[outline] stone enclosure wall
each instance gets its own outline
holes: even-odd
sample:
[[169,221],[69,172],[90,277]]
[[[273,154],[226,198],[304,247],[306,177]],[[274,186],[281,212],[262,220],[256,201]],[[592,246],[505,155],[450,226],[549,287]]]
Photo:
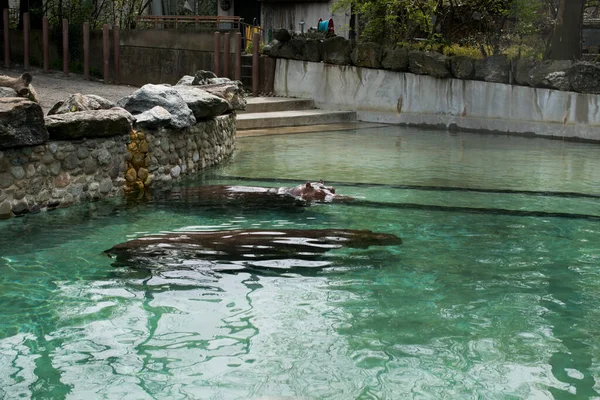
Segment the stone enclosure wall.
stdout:
[[146,133],[133,131],[130,136],[115,136],[107,138],[67,141],[49,141],[38,146],[7,149],[0,151],[0,218],[68,206],[75,203],[122,195],[129,185],[142,181],[146,184],[172,181],[185,174],[193,173],[219,162],[231,155],[235,145],[235,114],[228,114],[182,129],[163,128]]

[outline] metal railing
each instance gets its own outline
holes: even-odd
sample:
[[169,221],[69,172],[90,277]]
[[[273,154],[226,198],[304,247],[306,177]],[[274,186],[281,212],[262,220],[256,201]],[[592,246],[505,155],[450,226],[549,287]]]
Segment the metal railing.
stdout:
[[[211,29],[237,29],[240,25],[242,18],[234,16],[136,16],[136,27],[139,28],[150,27],[156,29],[175,29],[186,28]],[[231,25],[228,28],[225,24]]]

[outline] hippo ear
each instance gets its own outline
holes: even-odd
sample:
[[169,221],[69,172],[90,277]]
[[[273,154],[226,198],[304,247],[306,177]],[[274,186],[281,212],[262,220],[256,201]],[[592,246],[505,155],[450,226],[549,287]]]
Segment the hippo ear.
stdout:
[[306,188],[312,188],[312,186],[310,182],[308,180],[305,185]]
[[319,182],[321,185],[324,185],[324,180],[321,179]]

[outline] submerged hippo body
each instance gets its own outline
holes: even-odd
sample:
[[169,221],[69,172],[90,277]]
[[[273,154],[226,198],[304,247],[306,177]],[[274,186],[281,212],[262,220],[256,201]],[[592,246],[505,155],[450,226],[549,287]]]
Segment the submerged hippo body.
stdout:
[[213,231],[201,232],[181,232],[143,237],[118,244],[104,253],[115,259],[114,266],[146,267],[153,266],[168,266],[199,263],[206,265],[212,269],[232,269],[232,265],[245,269],[249,264],[256,267],[258,262],[263,262],[262,266],[284,268],[288,266],[315,266],[311,261],[330,250],[344,247],[357,248],[366,248],[370,246],[390,246],[402,244],[402,240],[393,234],[377,233],[367,230],[328,229],[316,230],[285,229],[281,230],[265,230],[252,229],[248,230]]
[[336,195],[334,187],[325,186],[323,182],[312,183],[308,182],[292,188],[284,187],[274,188],[250,186],[224,185],[212,185],[184,188],[172,191],[167,194],[167,200],[190,202],[197,204],[217,204],[221,205],[242,204],[248,206],[263,206],[267,207],[292,206],[300,206],[315,203],[329,202],[341,200],[351,200],[351,197]]

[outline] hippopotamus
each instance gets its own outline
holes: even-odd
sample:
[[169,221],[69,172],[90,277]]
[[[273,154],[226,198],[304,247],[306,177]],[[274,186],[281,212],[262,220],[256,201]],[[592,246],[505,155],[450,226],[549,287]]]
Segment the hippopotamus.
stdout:
[[307,182],[292,188],[286,187],[273,188],[253,186],[223,185],[212,185],[183,188],[167,192],[167,200],[188,201],[193,201],[197,204],[226,205],[233,203],[256,207],[257,206],[300,206],[315,203],[323,203],[337,201],[350,201],[352,197],[337,195],[333,187],[325,185],[323,181],[315,182]]
[[118,244],[105,252],[110,258],[116,258],[114,266],[144,267],[161,265],[171,265],[178,262],[206,262],[214,268],[225,265],[244,265],[250,262],[298,259],[311,260],[330,250],[344,247],[357,248],[366,248],[372,246],[393,246],[401,244],[402,240],[395,235],[387,233],[378,233],[367,230],[333,229],[314,229],[310,230],[290,229],[241,229],[233,230],[194,232],[177,232],[143,237]]

